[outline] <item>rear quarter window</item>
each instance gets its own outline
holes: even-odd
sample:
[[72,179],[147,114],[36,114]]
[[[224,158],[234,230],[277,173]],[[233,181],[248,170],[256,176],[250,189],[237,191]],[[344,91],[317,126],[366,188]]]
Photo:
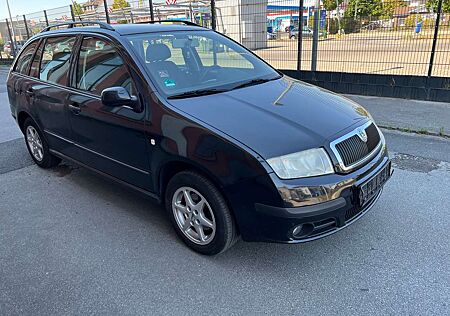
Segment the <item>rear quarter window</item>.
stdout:
[[28,73],[29,67],[35,51],[36,51],[38,40],[31,42],[25,49],[24,49],[19,57],[14,70],[15,71],[21,74],[28,75]]

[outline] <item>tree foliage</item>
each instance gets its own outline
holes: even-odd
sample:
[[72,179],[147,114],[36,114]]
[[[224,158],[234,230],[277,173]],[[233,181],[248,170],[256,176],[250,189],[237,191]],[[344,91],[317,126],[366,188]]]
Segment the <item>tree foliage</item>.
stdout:
[[[427,0],[426,3],[427,10],[428,9],[434,11],[432,12],[437,12],[439,0]],[[450,13],[450,0],[442,0],[442,13]]]
[[331,11],[336,9],[338,4],[340,4],[344,1],[342,0],[323,0],[323,5],[326,11]]
[[83,15],[83,9],[81,5],[75,1],[73,1],[73,6],[72,4],[74,14],[77,16],[81,15],[82,13]]
[[404,0],[384,0],[382,5],[383,5],[382,11],[383,10],[382,16],[386,18],[392,18],[395,12],[396,8],[408,6]]
[[112,8],[115,9],[121,9],[125,8],[130,7],[130,4],[125,0],[114,0],[113,3]]
[[[347,8],[345,12],[345,17],[353,17],[355,16],[360,17],[379,16],[383,15],[383,9],[382,0],[350,0]],[[356,10],[356,16],[355,13],[355,8]]]

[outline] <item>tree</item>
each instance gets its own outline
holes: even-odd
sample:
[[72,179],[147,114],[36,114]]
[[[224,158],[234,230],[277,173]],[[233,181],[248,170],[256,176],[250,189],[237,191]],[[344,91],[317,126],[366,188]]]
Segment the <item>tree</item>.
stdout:
[[[439,0],[427,0],[426,3],[426,5],[427,9],[436,13],[437,12]],[[442,13],[450,13],[450,0],[442,0]]]
[[[383,9],[382,0],[350,0],[347,8],[345,12],[345,17],[355,17],[357,16],[362,17],[381,16],[383,13]],[[356,9],[356,14],[355,12]]]
[[323,5],[326,11],[331,11],[336,9],[338,7],[336,6],[340,4],[344,1],[342,0],[323,0]]
[[406,2],[402,0],[385,0],[383,1],[383,5],[382,12],[383,10],[382,16],[386,18],[392,18],[394,14],[396,9],[400,7],[404,7],[406,6]]
[[114,0],[113,3],[112,8],[115,9],[121,9],[125,8],[130,7],[130,4],[125,0]]
[[79,16],[83,14],[83,10],[82,6],[75,1],[74,0],[72,6],[74,15]]
[[[338,33],[340,33],[341,27],[341,19],[339,10],[338,6],[344,1],[342,0],[323,0],[323,5],[326,11],[328,12],[336,9],[337,11],[338,29]],[[328,28],[328,33],[330,30],[330,28]]]

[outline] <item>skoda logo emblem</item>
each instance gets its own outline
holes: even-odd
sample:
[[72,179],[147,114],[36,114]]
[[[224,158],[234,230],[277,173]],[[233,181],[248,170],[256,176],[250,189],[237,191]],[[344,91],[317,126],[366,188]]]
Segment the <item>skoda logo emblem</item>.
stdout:
[[368,139],[366,131],[362,128],[358,130],[357,134],[360,139],[364,142],[367,142]]

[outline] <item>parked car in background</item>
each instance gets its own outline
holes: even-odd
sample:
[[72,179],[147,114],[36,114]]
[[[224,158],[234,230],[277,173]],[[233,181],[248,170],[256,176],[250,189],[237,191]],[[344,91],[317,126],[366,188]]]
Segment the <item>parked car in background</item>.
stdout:
[[[7,41],[4,46],[4,50],[3,50],[7,55],[11,56],[15,55],[12,52],[13,47],[12,46],[11,41]],[[25,41],[21,40],[19,41],[15,41],[14,44],[14,48],[16,52],[16,54],[19,52],[25,43]]]
[[[310,28],[306,26],[304,26],[302,30],[303,38],[312,38],[313,36],[313,30]],[[298,28],[296,27],[289,31],[289,38],[294,40],[298,38]],[[319,30],[319,37],[326,37],[326,32],[324,31]]]
[[267,40],[276,40],[277,38],[277,34],[275,33],[273,33],[267,32]]
[[355,102],[315,86],[291,78],[279,72],[244,47],[217,32],[184,21],[187,25],[163,24],[127,24],[111,26],[105,23],[84,21],[85,26],[54,30],[46,29],[32,38],[16,59],[7,80],[7,91],[12,115],[23,133],[30,156],[39,167],[48,168],[55,166],[64,158],[150,197],[164,205],[176,233],[183,242],[198,253],[212,255],[225,251],[238,240],[292,243],[302,243],[330,235],[350,225],[367,213],[377,201],[392,171],[384,137],[368,112]]

